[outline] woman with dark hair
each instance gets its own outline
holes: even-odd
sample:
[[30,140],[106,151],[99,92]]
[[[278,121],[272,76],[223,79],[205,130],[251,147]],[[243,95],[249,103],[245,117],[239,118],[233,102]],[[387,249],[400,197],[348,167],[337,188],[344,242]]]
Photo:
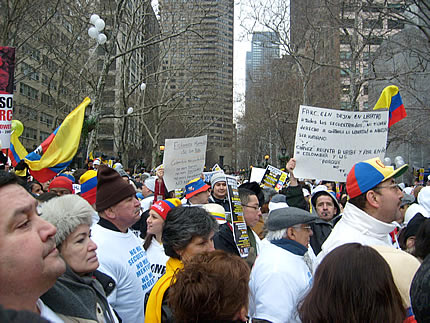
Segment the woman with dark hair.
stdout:
[[159,322],[172,322],[173,318],[171,310],[167,305],[167,297],[168,289],[172,284],[174,275],[176,271],[182,269],[185,263],[189,261],[197,254],[214,250],[213,239],[214,234],[218,227],[216,220],[205,210],[199,207],[178,207],[169,211],[165,220],[162,233],[162,240],[165,254],[170,257],[166,264],[166,272],[157,282],[154,286],[150,294],[147,304],[145,316],[145,320],[152,323]]
[[44,193],[42,185],[38,181],[34,180],[35,181],[31,181],[27,182],[26,187],[27,191],[34,197],[40,196],[40,195]]
[[175,276],[175,283],[170,287],[169,292],[168,303],[173,310],[175,321],[180,322],[243,322],[247,320],[246,316],[248,305],[249,283],[250,271],[248,264],[242,259],[239,256],[227,253],[221,250],[217,250],[212,252],[201,254],[196,256],[190,261],[184,264],[184,269],[177,272]]
[[396,286],[389,266],[381,255],[373,248],[356,243],[349,243],[336,248],[326,256],[318,267],[315,274],[312,288],[299,305],[298,311],[302,323],[312,323],[325,322],[340,323],[347,322],[352,323],[371,322],[402,323],[406,316],[406,312],[399,292]]

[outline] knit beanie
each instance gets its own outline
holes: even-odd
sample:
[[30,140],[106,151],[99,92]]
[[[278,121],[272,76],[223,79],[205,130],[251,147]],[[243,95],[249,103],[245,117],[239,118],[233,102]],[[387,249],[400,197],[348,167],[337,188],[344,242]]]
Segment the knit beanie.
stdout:
[[216,183],[219,182],[226,182],[226,176],[224,172],[218,172],[214,174],[213,175],[211,178],[211,188],[213,188]]
[[146,178],[144,182],[144,184],[150,191],[155,192],[155,184],[156,178],[151,176],[147,178]]
[[165,220],[168,212],[172,209],[181,205],[181,201],[179,199],[175,198],[170,198],[172,199],[168,199],[155,202],[151,207],[150,210],[153,210],[158,214]]
[[51,190],[53,188],[64,188],[70,190],[71,194],[73,191],[73,185],[72,181],[68,178],[64,176],[59,176],[55,178],[54,178],[49,185],[49,190]]
[[117,171],[105,165],[101,165],[98,170],[97,175],[97,182],[96,205],[96,211],[100,212],[120,202],[126,198],[137,194],[133,186],[124,181]]
[[97,171],[93,170],[89,170],[83,174],[80,178],[79,180],[81,184],[81,192],[80,196],[84,198],[86,200],[92,205],[96,202],[97,182]]
[[54,198],[46,202],[41,204],[40,209],[42,218],[55,226],[57,230],[54,238],[57,246],[62,244],[72,232],[74,232],[79,225],[84,224],[91,226],[92,222],[92,216],[95,212],[88,202],[78,195],[67,194],[62,196]]

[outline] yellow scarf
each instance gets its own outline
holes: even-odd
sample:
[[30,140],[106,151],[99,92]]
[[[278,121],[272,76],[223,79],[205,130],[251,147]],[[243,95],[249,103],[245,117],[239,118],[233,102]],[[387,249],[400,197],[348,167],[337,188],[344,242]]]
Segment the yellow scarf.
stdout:
[[156,283],[151,291],[147,304],[145,315],[145,321],[153,323],[161,323],[161,309],[164,296],[167,289],[171,286],[173,277],[176,271],[183,268],[183,263],[178,259],[173,258],[169,258],[166,264],[166,272]]

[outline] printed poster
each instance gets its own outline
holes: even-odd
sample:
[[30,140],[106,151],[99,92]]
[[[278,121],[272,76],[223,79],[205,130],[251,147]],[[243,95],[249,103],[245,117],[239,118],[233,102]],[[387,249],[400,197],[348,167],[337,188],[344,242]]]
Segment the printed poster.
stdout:
[[277,168],[270,165],[268,165],[266,169],[263,177],[261,181],[261,187],[268,187],[273,188],[278,192],[282,189],[288,178],[288,173],[284,172]]
[[234,239],[240,255],[243,259],[244,258],[248,257],[250,245],[246,224],[243,214],[242,206],[240,201],[236,177],[226,175],[228,191],[228,197],[230,204],[231,215],[229,217],[226,211],[226,217],[229,221],[232,226]]
[[14,80],[15,58],[15,48],[9,47],[0,47],[0,149],[6,149],[10,147],[10,138],[12,127],[13,105],[13,88]]

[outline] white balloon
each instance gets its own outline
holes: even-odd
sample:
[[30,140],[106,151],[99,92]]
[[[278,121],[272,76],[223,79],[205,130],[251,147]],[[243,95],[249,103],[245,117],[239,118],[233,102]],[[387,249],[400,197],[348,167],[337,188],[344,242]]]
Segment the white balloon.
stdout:
[[395,162],[396,168],[398,168],[406,164],[405,163],[405,162],[402,156],[398,156],[396,157],[395,158]]
[[385,166],[390,166],[391,164],[391,158],[387,157],[385,157],[383,162]]
[[90,18],[90,23],[92,23],[94,25],[97,20],[100,19],[99,15],[95,14],[92,14]]
[[127,111],[128,116],[129,115],[132,114],[134,110],[133,107],[129,107]]
[[99,34],[98,30],[94,27],[90,27],[88,30],[88,34],[91,38],[98,39],[96,38],[100,35]]
[[99,34],[97,40],[100,45],[104,44],[107,40],[107,36],[106,35],[102,33],[103,34]]
[[99,32],[103,30],[105,28],[105,24],[104,20],[99,18],[99,20],[98,18],[94,24],[97,29]]
[[143,91],[145,91],[146,87],[146,84],[144,83],[143,82],[140,86],[140,90]]

